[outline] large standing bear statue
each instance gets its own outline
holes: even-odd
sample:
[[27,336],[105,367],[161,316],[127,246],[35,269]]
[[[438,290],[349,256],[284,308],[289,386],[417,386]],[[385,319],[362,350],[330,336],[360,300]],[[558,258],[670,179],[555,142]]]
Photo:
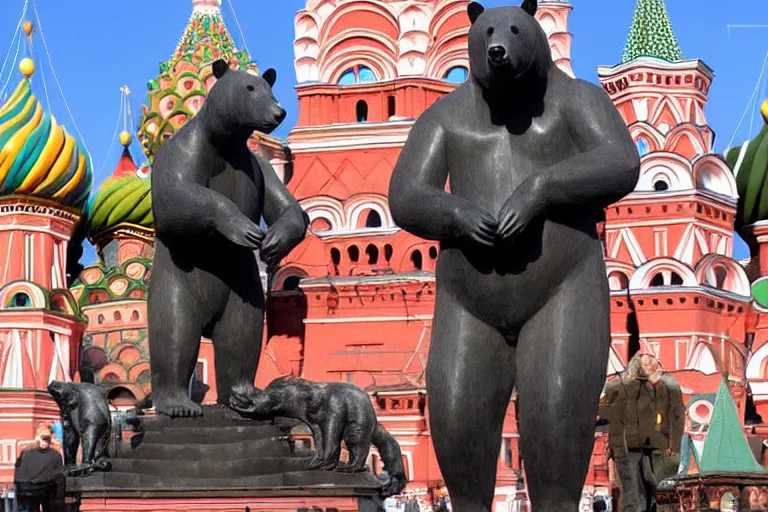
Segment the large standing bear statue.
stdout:
[[[218,402],[227,405],[232,390],[252,390],[260,354],[263,326],[264,297],[254,250],[260,248],[261,257],[270,265],[276,264],[303,239],[309,220],[268,162],[250,150],[247,143],[254,130],[269,133],[283,121],[285,112],[271,92],[277,73],[270,68],[261,76],[231,69],[224,60],[213,63],[213,72],[217,80],[199,113],[187,123],[158,151],[151,174],[156,240],[153,270],[148,299],[148,321],[153,402],[158,412],[173,417],[199,416],[203,409],[188,396],[188,385],[197,361],[201,336],[213,338]],[[269,227],[265,237],[258,224],[262,214]]]
[[599,398],[605,379],[609,345],[609,292],[602,249],[596,233],[596,223],[603,209],[632,191],[639,176],[639,157],[624,122],[604,91],[588,82],[572,79],[554,65],[546,34],[535,19],[537,0],[525,0],[521,7],[485,9],[475,1],[468,6],[470,79],[417,118],[391,178],[389,201],[394,220],[402,228],[423,238],[442,242],[436,270],[437,294],[427,372],[431,435],[455,512],[491,511],[503,422],[513,388],[517,385],[521,452],[525,465],[528,489],[534,512],[576,512],[590,461]]

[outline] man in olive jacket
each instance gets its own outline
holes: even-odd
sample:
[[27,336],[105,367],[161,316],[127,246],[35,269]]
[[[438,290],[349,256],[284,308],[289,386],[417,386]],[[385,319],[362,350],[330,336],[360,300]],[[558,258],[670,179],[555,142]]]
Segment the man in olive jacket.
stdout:
[[627,371],[619,378],[609,382],[606,388],[604,404],[600,405],[599,416],[609,422],[609,441],[621,487],[622,512],[649,512],[654,508],[657,483],[676,474],[685,420],[685,409],[680,385],[672,375],[664,374],[657,359],[652,354],[642,353],[634,356],[630,362]]

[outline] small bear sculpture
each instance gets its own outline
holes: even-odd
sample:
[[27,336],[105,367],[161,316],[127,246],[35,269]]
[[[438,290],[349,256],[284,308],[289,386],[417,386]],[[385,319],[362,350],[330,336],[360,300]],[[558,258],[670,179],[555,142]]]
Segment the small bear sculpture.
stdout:
[[442,243],[436,267],[436,301],[426,374],[430,431],[436,454],[455,512],[491,510],[505,413],[514,387],[518,392],[520,444],[532,508],[537,512],[577,512],[592,453],[598,399],[605,380],[610,341],[610,302],[605,260],[596,227],[604,209],[633,191],[639,175],[640,157],[623,119],[602,87],[571,77],[554,65],[547,35],[536,19],[537,0],[525,0],[522,5],[487,9],[475,1],[468,4],[470,77],[427,109],[414,123],[392,174],[388,199],[394,221],[411,234]]
[[[366,470],[366,463],[371,444],[376,446],[389,478],[382,484],[382,496],[387,497],[399,494],[407,483],[399,444],[378,422],[370,397],[366,392],[351,384],[338,382],[314,383],[305,379],[283,377],[274,380],[263,390],[253,389],[245,393],[233,394],[230,398],[230,407],[245,417],[257,420],[266,420],[281,417],[297,419],[309,426],[315,440],[316,452],[306,469],[333,470],[344,472],[361,472]],[[342,439],[349,451],[349,463],[339,463]]]
[[[107,448],[112,428],[111,416],[108,402],[101,387],[90,383],[77,383],[57,381],[50,381],[47,389],[59,407],[64,431],[63,448],[65,473],[70,476],[79,476],[96,471],[110,471],[111,463],[104,459],[108,456]],[[77,451],[82,441],[82,464],[77,464]]]

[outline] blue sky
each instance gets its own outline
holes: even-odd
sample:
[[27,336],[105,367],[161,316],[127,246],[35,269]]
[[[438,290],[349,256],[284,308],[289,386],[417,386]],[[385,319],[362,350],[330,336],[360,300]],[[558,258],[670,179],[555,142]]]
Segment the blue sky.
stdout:
[[[170,58],[191,12],[192,0],[38,0],[38,11],[51,59],[65,97],[93,159],[97,186],[109,176],[120,155],[118,142],[110,147],[120,106],[120,87],[127,84],[132,92],[132,107],[137,124],[146,92],[146,82],[157,75],[159,62]],[[768,24],[768,2],[764,0],[742,0],[738,2],[707,0],[669,0],[667,4],[674,29],[685,57],[703,59],[716,73],[706,113],[710,124],[717,134],[716,151],[723,151],[733,134],[756,84],[768,47],[768,28],[745,28],[728,30],[727,25]],[[229,28],[240,48],[243,40],[232,13],[234,8],[248,49],[262,70],[273,66],[279,73],[275,92],[289,113],[276,135],[284,137],[298,117],[293,61],[294,13],[305,5],[305,0],[224,0],[222,9]],[[592,81],[597,81],[596,66],[617,64],[620,59],[635,0],[573,0],[570,30],[574,36],[572,54],[576,76]],[[53,78],[38,31],[34,38],[37,65],[45,73],[53,114],[75,132]],[[0,5],[0,60],[4,59],[25,0],[1,0]],[[739,143],[749,136],[750,112],[735,139]],[[748,255],[744,243],[738,243],[735,256],[740,259]],[[507,0],[485,0],[485,7],[509,5]],[[765,79],[759,95],[760,101],[768,97]],[[95,259],[94,251],[87,249],[84,261],[89,262]],[[132,149],[135,158],[144,158],[135,142]],[[20,76],[14,68],[13,86]],[[38,77],[35,90],[43,92]]]

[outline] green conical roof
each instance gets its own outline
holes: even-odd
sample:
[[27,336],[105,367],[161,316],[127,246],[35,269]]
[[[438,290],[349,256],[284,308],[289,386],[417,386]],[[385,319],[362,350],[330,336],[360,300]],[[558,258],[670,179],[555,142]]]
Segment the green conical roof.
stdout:
[[727,472],[750,473],[765,473],[764,469],[755,459],[750,449],[743,431],[736,407],[725,380],[722,380],[716,398],[714,408],[703,450],[700,460],[699,469],[700,473],[720,473]]
[[684,58],[673,31],[669,18],[664,0],[637,0],[629,33],[623,53],[622,62],[627,62],[639,57],[654,57],[670,61],[678,61]]

